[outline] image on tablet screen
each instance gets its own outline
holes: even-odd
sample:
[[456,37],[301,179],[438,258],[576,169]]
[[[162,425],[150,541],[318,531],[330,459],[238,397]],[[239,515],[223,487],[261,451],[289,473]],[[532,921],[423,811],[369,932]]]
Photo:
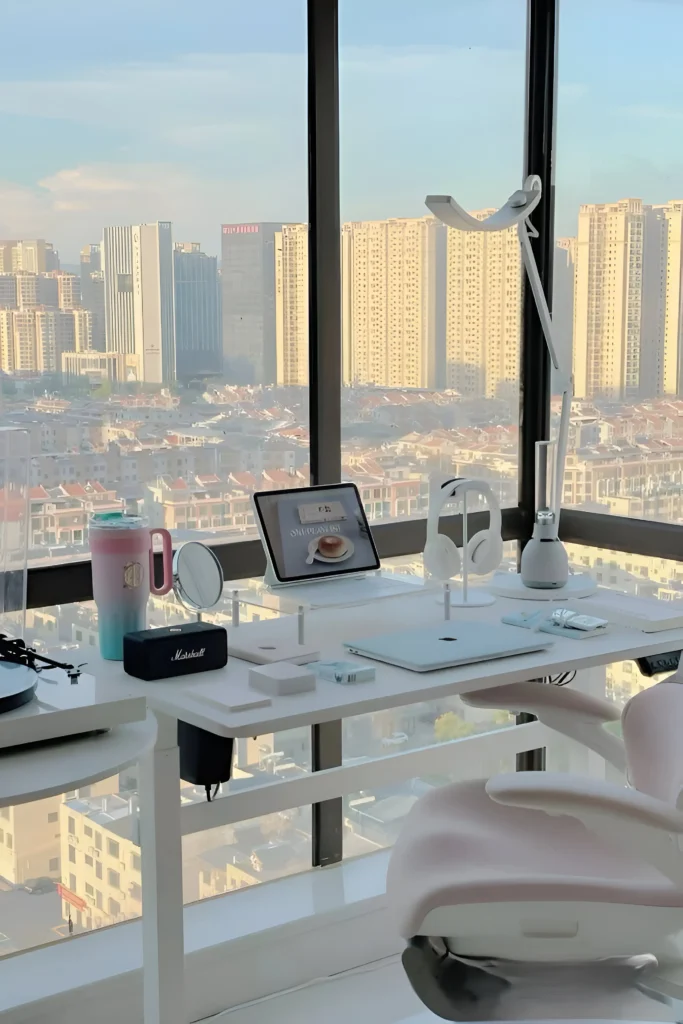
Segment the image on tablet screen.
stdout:
[[348,485],[255,494],[255,500],[262,527],[276,574],[281,582],[324,576],[361,572],[379,568],[379,563],[365,515],[355,485]]

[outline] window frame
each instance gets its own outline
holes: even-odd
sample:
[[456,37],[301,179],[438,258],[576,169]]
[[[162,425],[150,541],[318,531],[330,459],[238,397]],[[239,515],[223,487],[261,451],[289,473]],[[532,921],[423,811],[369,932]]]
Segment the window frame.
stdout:
[[[327,484],[341,481],[341,404],[342,364],[339,127],[339,60],[338,17],[340,0],[307,0],[307,53],[309,240],[309,404],[311,484]],[[560,0],[527,0],[526,82],[523,174],[538,173],[543,183],[543,196],[532,218],[539,237],[531,240],[544,290],[551,303],[554,253],[554,162],[556,153],[557,55]],[[550,360],[528,281],[525,274],[520,362],[518,505],[502,510],[503,539],[520,541],[520,549],[531,534],[535,510],[535,445],[550,435]],[[566,509],[560,519],[560,536],[564,541],[663,558],[680,549],[683,526]],[[28,568],[27,607],[31,608],[92,600],[91,566],[88,560],[64,564]],[[340,799],[313,808],[313,865],[333,864],[342,858],[342,811]],[[380,559],[421,552],[427,535],[425,518],[374,524],[373,530]],[[266,558],[259,539],[213,545],[228,581],[263,575]],[[341,765],[341,721],[312,727],[313,771]],[[442,517],[440,528],[458,543],[462,537],[462,516]],[[520,768],[542,767],[541,752],[533,751],[517,760]],[[483,528],[485,516],[471,516],[470,532]]]

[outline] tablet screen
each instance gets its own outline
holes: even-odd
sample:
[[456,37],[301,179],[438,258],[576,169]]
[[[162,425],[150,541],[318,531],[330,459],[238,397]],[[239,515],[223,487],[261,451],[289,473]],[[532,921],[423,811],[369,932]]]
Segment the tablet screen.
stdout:
[[364,572],[379,568],[379,559],[356,486],[351,483],[283,491],[254,493],[254,500],[263,539],[267,547],[276,577],[281,582],[290,582],[325,576]]

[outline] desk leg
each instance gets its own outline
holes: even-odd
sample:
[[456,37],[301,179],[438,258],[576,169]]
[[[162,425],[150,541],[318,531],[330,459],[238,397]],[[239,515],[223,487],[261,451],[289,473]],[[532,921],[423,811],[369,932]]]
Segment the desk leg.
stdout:
[[181,824],[180,819],[179,756],[176,718],[157,713],[158,733],[155,749],[140,762],[140,829],[142,864],[143,919],[144,1024],[187,1024],[184,996],[184,958]]

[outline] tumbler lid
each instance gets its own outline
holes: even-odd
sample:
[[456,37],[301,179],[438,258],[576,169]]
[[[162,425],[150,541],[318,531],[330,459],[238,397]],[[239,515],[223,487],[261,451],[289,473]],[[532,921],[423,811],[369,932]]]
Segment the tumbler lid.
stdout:
[[95,512],[90,515],[90,527],[100,529],[115,529],[120,530],[145,528],[148,524],[146,517],[139,515],[131,514],[121,511],[112,511],[108,512]]

